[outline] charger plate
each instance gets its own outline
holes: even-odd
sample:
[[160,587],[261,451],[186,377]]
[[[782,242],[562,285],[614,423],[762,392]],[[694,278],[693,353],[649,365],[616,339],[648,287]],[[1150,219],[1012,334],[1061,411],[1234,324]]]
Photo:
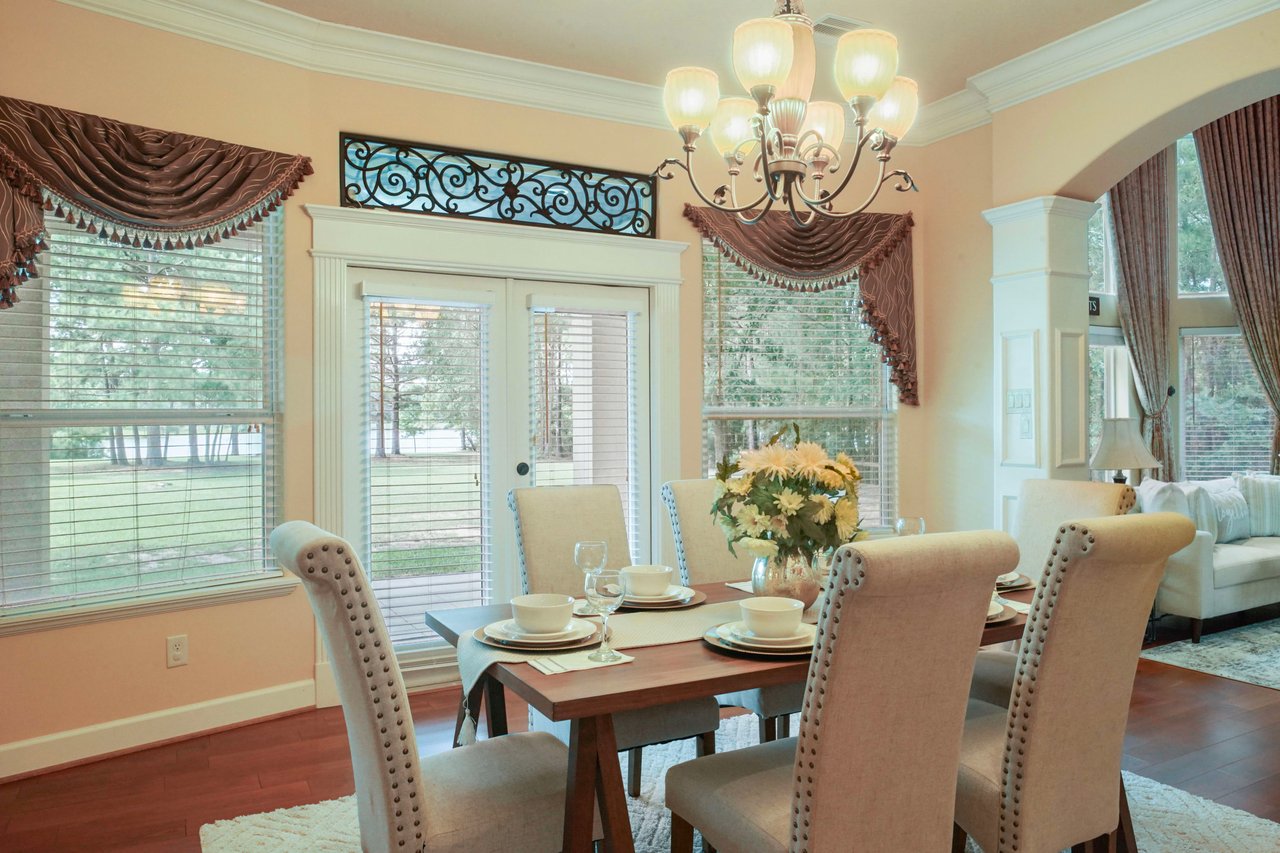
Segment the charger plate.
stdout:
[[646,611],[686,609],[696,606],[704,602],[707,597],[705,591],[693,591],[693,596],[671,601],[653,602],[624,601],[618,610],[642,610]]
[[1001,612],[997,615],[986,620],[985,624],[989,626],[1000,624],[1013,620],[1019,614],[1015,609],[1007,605],[1003,605]]
[[500,640],[486,635],[484,627],[477,628],[471,635],[474,639],[489,646],[511,650],[531,652],[572,650],[592,647],[599,644],[601,640],[601,630],[598,625],[595,631],[587,637],[560,644],[549,644],[545,643],[531,644],[505,640]]
[[731,643],[723,638],[718,633],[719,626],[713,626],[703,636],[703,641],[716,650],[746,657],[802,659],[810,657],[813,650],[812,646],[801,649],[778,650],[755,648],[748,648]]

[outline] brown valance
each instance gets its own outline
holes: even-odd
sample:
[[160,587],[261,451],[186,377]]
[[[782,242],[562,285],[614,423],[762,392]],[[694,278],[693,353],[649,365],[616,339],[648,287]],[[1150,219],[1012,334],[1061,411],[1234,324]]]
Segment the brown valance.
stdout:
[[773,286],[796,291],[821,291],[858,281],[863,318],[873,331],[871,339],[881,347],[883,360],[890,366],[892,382],[898,387],[900,403],[918,405],[915,347],[914,297],[911,238],[912,214],[863,213],[844,219],[817,218],[809,229],[800,229],[786,212],[768,212],[755,224],[744,224],[734,215],[710,208],[685,205],[685,215],[705,238],[713,243],[725,257],[746,272]]
[[34,256],[43,249],[43,215],[46,210],[106,239],[141,248],[188,249],[218,241],[258,222],[290,195],[312,168],[309,158],[232,144],[192,135],[149,128],[92,115],[0,96],[0,308],[9,307],[17,298],[13,288],[37,274]]

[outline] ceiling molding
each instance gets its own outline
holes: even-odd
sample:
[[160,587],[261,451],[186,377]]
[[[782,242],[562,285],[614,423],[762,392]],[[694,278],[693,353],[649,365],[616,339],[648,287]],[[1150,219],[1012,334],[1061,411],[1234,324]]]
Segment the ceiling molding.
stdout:
[[[667,131],[660,87],[326,22],[254,0],[59,0],[63,3],[309,70]],[[923,146],[991,122],[991,114],[1279,8],[1280,0],[1151,0],[1144,4],[969,78],[967,88],[922,106],[917,123],[904,145]]]

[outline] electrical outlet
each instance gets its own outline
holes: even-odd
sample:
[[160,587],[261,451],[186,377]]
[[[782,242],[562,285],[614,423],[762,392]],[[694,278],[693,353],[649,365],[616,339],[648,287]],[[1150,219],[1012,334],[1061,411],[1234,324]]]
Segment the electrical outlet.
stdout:
[[167,665],[170,668],[188,665],[188,638],[186,634],[170,636],[166,640],[166,651]]

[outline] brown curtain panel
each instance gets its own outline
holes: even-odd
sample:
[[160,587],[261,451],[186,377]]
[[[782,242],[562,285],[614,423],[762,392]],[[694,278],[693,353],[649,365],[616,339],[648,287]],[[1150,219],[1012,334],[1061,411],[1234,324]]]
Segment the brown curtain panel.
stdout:
[[1214,234],[1229,293],[1247,349],[1278,422],[1271,446],[1271,473],[1280,474],[1280,274],[1280,97],[1272,97],[1220,118],[1194,132]]
[[685,217],[733,264],[764,282],[783,289],[815,292],[858,281],[863,319],[872,328],[872,340],[879,345],[903,404],[919,405],[916,363],[911,231],[914,223],[911,214],[864,213],[845,219],[818,218],[810,229],[800,230],[786,212],[769,212],[754,224],[743,224],[735,215],[710,208],[685,205]]
[[[1118,275],[1118,305],[1121,324],[1135,373],[1143,415],[1143,431],[1152,453],[1163,464],[1158,476],[1165,480],[1177,480],[1176,463],[1170,436],[1168,339],[1170,326],[1168,249],[1169,203],[1167,188],[1167,154],[1163,151],[1138,167],[1110,191],[1111,217]],[[1140,481],[1142,472],[1136,472],[1135,480]]]
[[181,133],[154,129],[12,98],[0,97],[0,250],[0,308],[16,301],[15,287],[37,274],[34,258],[42,248],[42,217],[47,210],[101,237],[137,247],[191,248],[213,242],[253,225],[278,206],[313,169],[308,157],[273,152]]

